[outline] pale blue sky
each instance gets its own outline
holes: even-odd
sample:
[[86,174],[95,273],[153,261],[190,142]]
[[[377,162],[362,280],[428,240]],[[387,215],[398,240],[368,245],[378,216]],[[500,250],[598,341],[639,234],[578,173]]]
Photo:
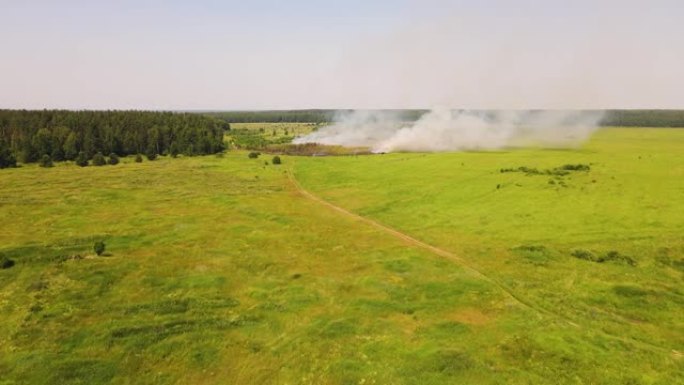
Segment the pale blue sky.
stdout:
[[353,108],[428,108],[437,105],[465,108],[684,108],[684,4],[674,0],[632,1],[602,0],[378,1],[205,1],[68,1],[0,0],[0,108],[75,108],[222,109]]

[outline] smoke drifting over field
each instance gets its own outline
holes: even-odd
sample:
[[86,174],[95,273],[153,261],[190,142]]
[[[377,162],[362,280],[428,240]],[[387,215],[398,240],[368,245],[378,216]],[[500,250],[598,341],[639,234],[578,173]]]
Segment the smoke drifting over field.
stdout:
[[357,111],[338,116],[335,124],[324,127],[306,136],[295,139],[294,143],[316,143],[333,145],[370,147],[374,152],[385,152],[404,151],[427,152],[474,150],[489,150],[513,147],[531,146],[557,148],[576,147],[591,136],[596,130],[603,113],[595,111],[588,112],[578,111],[503,111],[493,112],[471,111],[456,111],[444,108],[436,108],[427,113],[415,122],[401,122],[396,114],[388,112]]

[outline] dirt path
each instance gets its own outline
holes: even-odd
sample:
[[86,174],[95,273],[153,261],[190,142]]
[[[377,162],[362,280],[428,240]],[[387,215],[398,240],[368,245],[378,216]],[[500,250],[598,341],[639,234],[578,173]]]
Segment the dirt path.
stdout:
[[[426,243],[397,230],[373,220],[359,215],[326,201],[303,188],[294,176],[293,171],[288,171],[288,177],[293,185],[300,194],[309,199],[325,206],[343,215],[365,223],[370,225],[392,235],[410,245],[421,248],[441,257],[449,259],[455,262],[472,275],[497,287],[505,293],[514,302],[522,306],[533,310],[540,314],[544,314],[558,318],[555,314],[550,312],[545,309],[534,306],[529,302],[512,292],[509,288],[483,273],[479,270],[470,265],[462,258],[451,252]],[[560,317],[573,326],[579,326],[570,320]]]
[[[497,287],[503,292],[514,302],[525,308],[533,310],[540,316],[546,316],[562,322],[575,328],[587,330],[562,313],[557,313],[541,307],[513,292],[510,288],[482,272],[459,256],[453,253],[419,240],[395,229],[337,206],[321,198],[304,189],[295,177],[293,172],[290,168],[287,172],[288,178],[299,194],[308,199],[334,210],[340,214],[372,226],[398,238],[408,244],[428,251],[441,257],[446,258],[456,263],[469,273]],[[674,358],[681,358],[681,353],[675,350],[671,350],[645,341],[630,339],[608,333],[602,330],[591,329],[591,332],[598,333],[610,339],[638,346],[645,349],[670,355]]]

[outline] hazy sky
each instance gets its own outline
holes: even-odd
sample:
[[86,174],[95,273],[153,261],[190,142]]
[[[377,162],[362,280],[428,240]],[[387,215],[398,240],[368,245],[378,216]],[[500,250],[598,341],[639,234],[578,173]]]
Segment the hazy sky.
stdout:
[[398,1],[370,0],[321,1],[303,0],[175,1],[171,0],[73,1],[0,0],[0,108],[268,109],[313,108],[427,108],[438,105],[462,108],[684,108],[684,3],[680,0],[543,0]]

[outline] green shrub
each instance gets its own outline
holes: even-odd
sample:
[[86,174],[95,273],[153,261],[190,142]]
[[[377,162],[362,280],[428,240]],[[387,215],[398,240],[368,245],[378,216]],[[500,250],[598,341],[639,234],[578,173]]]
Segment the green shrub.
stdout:
[[558,168],[562,170],[573,171],[590,171],[591,167],[589,165],[583,164],[566,164]]
[[0,139],[0,169],[5,168],[16,167],[16,159],[11,150],[9,145]]
[[119,158],[116,153],[113,153],[109,154],[108,164],[112,165],[116,165],[120,162]]
[[613,250],[600,257],[596,259],[596,262],[602,263],[605,262],[612,262],[625,263],[631,266],[636,266],[636,261],[630,257],[622,254],[617,251]]
[[135,161],[136,163],[140,163],[143,162],[143,159],[141,155],[140,154],[136,154]]
[[0,254],[0,269],[8,269],[14,266],[15,264],[15,262],[7,257],[3,254]]
[[106,163],[106,161],[102,153],[100,151],[93,156],[92,162],[94,166],[104,166]]
[[280,165],[282,162],[281,163],[281,158],[278,156],[274,156],[272,160],[272,164],[276,165]]
[[598,263],[612,262],[621,263],[627,264],[631,266],[636,266],[637,264],[636,260],[628,256],[622,254],[617,251],[610,251],[603,255],[597,257],[589,251],[579,249],[574,251],[570,254],[576,258]]
[[157,159],[158,154],[153,150],[149,150],[151,151],[147,151],[145,155],[149,161],[153,161]]
[[80,152],[79,152],[77,158],[76,156],[75,163],[79,166],[84,167],[88,166],[88,160],[84,152],[82,151]]
[[253,159],[259,158],[260,154],[259,152],[253,152],[255,151],[248,153],[248,158]]
[[42,167],[53,167],[53,162],[50,156],[46,154],[44,155],[43,155],[39,162],[39,166]]
[[583,171],[587,172],[590,171],[590,166],[583,164],[567,164],[562,166],[551,169],[540,170],[536,168],[533,168],[525,166],[521,166],[517,168],[502,168],[499,170],[501,174],[502,173],[521,172],[527,175],[543,175],[564,176],[569,175],[573,171]]
[[590,261],[594,261],[594,254],[589,251],[580,249],[576,249],[578,250],[573,250],[571,253],[572,256],[576,258]]
[[103,254],[105,250],[106,247],[104,242],[100,241],[98,241],[94,243],[93,249],[95,253],[99,256]]

